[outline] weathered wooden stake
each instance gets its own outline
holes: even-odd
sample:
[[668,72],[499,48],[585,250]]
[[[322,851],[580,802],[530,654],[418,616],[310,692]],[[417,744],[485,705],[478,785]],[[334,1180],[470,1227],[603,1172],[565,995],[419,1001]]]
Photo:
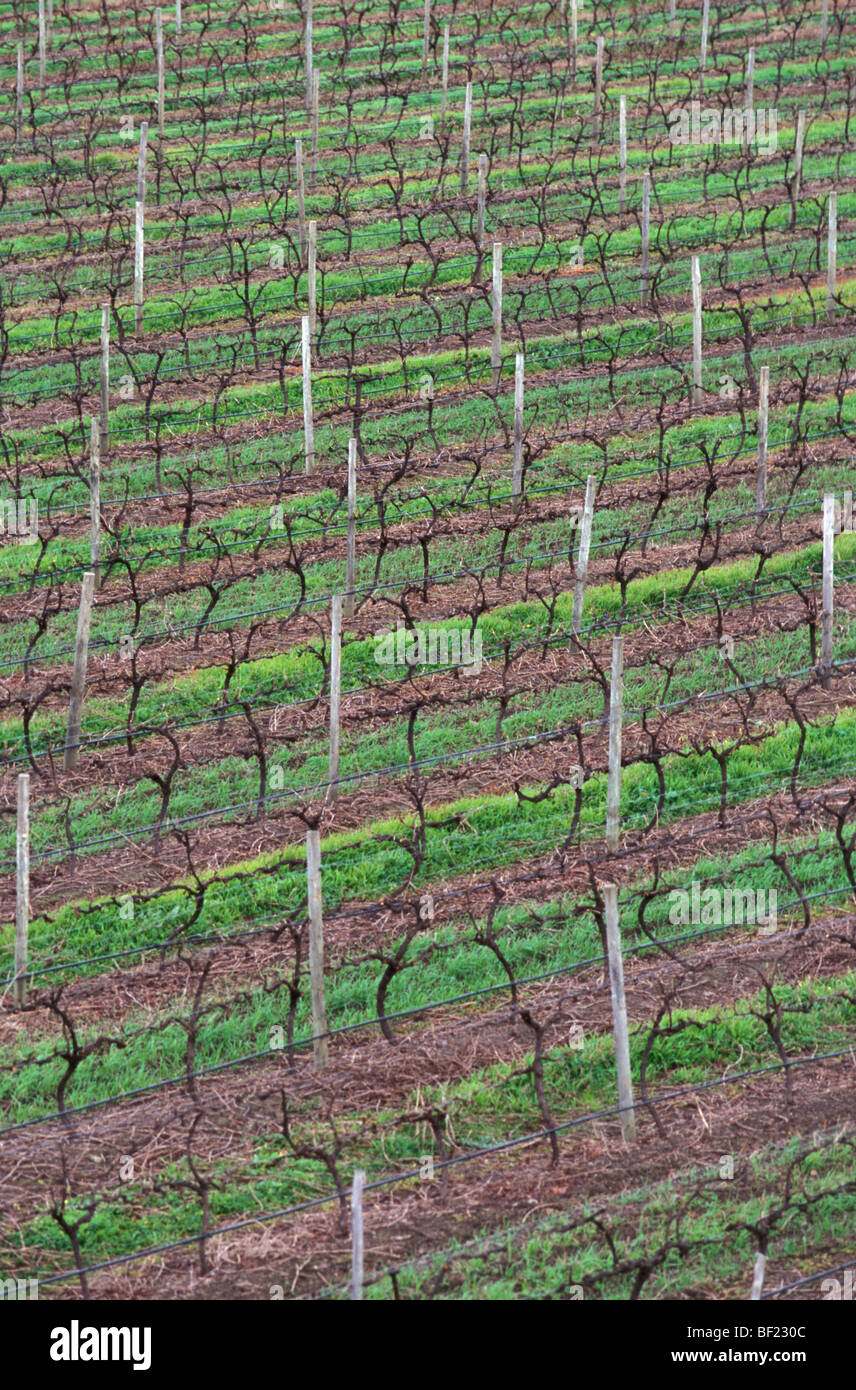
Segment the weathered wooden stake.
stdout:
[[835,514],[835,494],[825,494],[823,500],[822,587],[821,669],[824,685],[828,684],[828,678],[833,662],[834,556]]
[[305,8],[305,73],[306,83],[305,100],[307,113],[311,112],[313,93],[313,0],[304,0]]
[[820,38],[822,48],[826,44],[828,36],[828,11],[829,7],[828,0],[822,0],[821,21],[821,31]]
[[310,187],[314,189],[317,181],[318,163],[319,121],[320,70],[315,68],[313,72],[311,112],[311,138],[312,144],[310,174]]
[[759,514],[764,512],[766,508],[767,484],[768,405],[769,385],[769,366],[763,365],[760,370],[758,422],[757,471],[756,484],[756,509]]
[[835,305],[837,270],[837,191],[830,191],[828,205],[827,273],[826,310],[828,318],[833,318],[835,311]]
[[110,350],[110,302],[103,302],[101,308],[102,313],[100,335],[100,414],[99,418],[100,436],[100,457],[102,465],[106,460],[109,443],[109,372]]
[[642,178],[642,215],[641,238],[641,303],[644,308],[648,300],[649,282],[650,215],[650,172],[644,171]]
[[45,5],[45,0],[39,0],[38,10],[39,52],[39,84],[41,89],[45,89],[46,81],[46,51],[47,47]]
[[464,197],[468,190],[469,162],[472,110],[472,83],[468,80],[465,89],[460,175],[460,193]]
[[599,142],[600,138],[603,64],[604,40],[602,36],[597,36],[596,43],[595,74],[594,105],[592,123],[592,137],[595,142]]
[[350,1300],[361,1300],[364,1280],[364,1243],[363,1198],[366,1175],[363,1169],[356,1169],[353,1176],[351,1204],[352,1267],[351,1272]]
[[422,66],[423,80],[426,76],[430,41],[431,17],[431,0],[424,0],[423,27]]
[[449,51],[450,27],[446,24],[443,30],[442,61],[442,92],[440,120],[442,124],[445,120],[447,107],[448,91]]
[[669,37],[674,37],[676,29],[676,0],[669,0]]
[[98,416],[92,415],[90,425],[90,543],[91,565],[96,589],[100,586],[101,528],[100,493],[100,441]]
[[484,248],[486,212],[487,172],[487,157],[486,153],[480,153],[478,163],[477,216],[477,245],[479,256],[479,267],[481,263],[481,254]]
[[311,335],[308,315],[304,315],[301,319],[302,376],[305,458],[305,474],[311,474],[314,470],[315,461],[314,428],[311,383]]
[[605,905],[607,948],[616,1056],[616,1063],[622,1137],[626,1143],[634,1143],[636,1136],[635,1115],[629,1049],[629,1040],[618,907],[618,888],[616,884],[602,884]]
[[309,830],[307,834],[307,882],[308,894],[310,982],[311,996],[311,1016],[313,1036],[314,1067],[317,1071],[328,1066],[327,1016],[325,995],[320,834],[319,830]]
[[176,35],[180,37],[182,30],[182,0],[175,0],[175,13]]
[[164,133],[165,109],[165,73],[162,8],[158,7],[155,12],[156,30],[157,83],[158,129],[159,136],[162,140]]
[[612,646],[612,660],[609,707],[609,749],[606,824],[606,844],[611,851],[617,850],[619,845],[621,776],[624,641],[622,636],[614,636]]
[[330,668],[330,695],[329,770],[326,800],[331,802],[336,800],[338,793],[339,769],[340,723],[342,606],[342,596],[336,593],[331,600],[331,645]]
[[135,334],[140,335],[142,328],[144,262],[144,205],[137,199],[135,206],[134,280],[134,318]]
[[767,1255],[759,1251],[756,1255],[753,1273],[752,1287],[750,1297],[750,1301],[760,1301],[762,1294],[764,1281]]
[[846,532],[852,532],[854,528],[853,525],[853,488],[845,490],[843,497],[842,522],[842,530]]
[[67,773],[77,768],[85,688],[95,575],[90,571],[84,573],[83,577],[77,627],[69,709],[68,725],[64,759],[64,769]]
[[305,200],[305,183],[303,149],[303,140],[299,136],[295,142],[296,174],[298,217],[299,251],[301,269],[307,265],[307,238]]
[[16,908],[14,954],[15,998],[18,1005],[22,1008],[26,1001],[26,975],[28,955],[29,893],[29,773],[18,774],[17,787],[16,863]]
[[16,149],[20,150],[22,145],[23,131],[24,76],[24,63],[23,44],[19,43],[17,47],[16,103],[15,112],[15,139]]
[[748,157],[750,150],[750,124],[754,100],[754,61],[755,53],[754,46],[750,46],[747,55],[745,93],[744,129],[743,136],[744,154]]
[[589,475],[587,479],[576,564],[575,585],[571,625],[571,634],[578,635],[581,627],[587,571],[591,542],[596,486],[594,475]]
[[799,110],[797,117],[797,126],[795,139],[794,160],[794,171],[793,198],[790,223],[792,228],[796,222],[797,206],[800,197],[803,165],[806,117],[804,110]]
[[356,439],[351,437],[348,442],[348,481],[347,526],[346,588],[344,608],[344,617],[349,620],[353,619],[355,608],[356,529],[357,449]]
[[146,187],[147,142],[148,136],[148,122],[142,121],[140,127],[137,174],[137,201],[145,207]]
[[520,502],[522,487],[523,434],[524,430],[523,416],[524,404],[524,370],[525,358],[523,352],[517,352],[515,360],[514,415],[513,430],[513,443],[514,447],[512,481],[512,500],[516,505]]
[[703,402],[702,379],[702,295],[699,256],[692,256],[691,261],[692,300],[693,306],[693,327],[692,404],[699,407]]
[[703,0],[700,51],[699,78],[699,92],[703,92],[705,71],[707,59],[708,36],[709,26],[710,0]]
[[491,359],[493,389],[498,389],[501,377],[502,355],[502,243],[494,242],[493,247],[492,292],[492,336]]
[[619,211],[623,214],[626,210],[626,184],[627,162],[627,132],[626,109],[626,95],[621,95],[619,101]]
[[571,0],[571,34],[572,56],[572,81],[576,83],[577,73],[578,41],[578,0]]
[[314,219],[308,223],[308,260],[307,277],[308,285],[307,290],[311,345],[314,349],[317,327],[317,223]]

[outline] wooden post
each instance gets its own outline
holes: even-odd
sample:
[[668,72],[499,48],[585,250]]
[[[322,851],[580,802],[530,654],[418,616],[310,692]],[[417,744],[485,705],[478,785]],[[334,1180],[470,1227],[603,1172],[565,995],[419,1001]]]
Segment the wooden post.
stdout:
[[302,376],[305,456],[305,473],[309,476],[314,470],[315,461],[314,428],[311,385],[311,335],[308,315],[304,315],[301,320]]
[[576,84],[577,72],[578,42],[578,0],[571,0],[571,38],[572,60],[572,82]]
[[790,226],[795,226],[796,221],[797,205],[800,198],[802,175],[805,134],[805,111],[799,110],[797,117],[797,126],[795,139],[794,160],[794,174],[793,197]]
[[156,30],[157,80],[158,126],[159,136],[162,140],[164,133],[165,107],[165,75],[162,8],[158,7],[155,12]]
[[39,59],[39,84],[41,89],[45,89],[46,81],[46,50],[47,46],[46,29],[45,0],[39,0],[38,9],[38,31]]
[[750,1301],[760,1301],[763,1288],[767,1255],[759,1251],[756,1254],[753,1272],[752,1287],[750,1297]]
[[144,206],[138,199],[135,205],[134,283],[134,318],[135,334],[139,335],[142,330],[144,258]]
[[142,121],[140,129],[137,176],[137,201],[145,207],[146,183],[147,146],[148,130],[148,122]]
[[828,36],[828,0],[822,0],[821,21],[821,33],[820,35],[821,47],[825,47]]
[[18,43],[17,48],[16,104],[15,113],[15,139],[16,149],[21,150],[23,134],[24,71],[23,43]]
[[493,389],[498,389],[501,376],[502,354],[502,243],[494,242],[493,247],[492,293],[492,336],[491,359]]
[[449,46],[450,26],[446,24],[443,30],[442,63],[442,90],[440,122],[444,123],[446,115],[448,92]]
[[309,830],[307,834],[307,870],[308,910],[310,934],[309,950],[312,1028],[314,1040],[314,1066],[317,1071],[328,1066],[328,1050],[326,1005],[325,996],[320,837],[319,830]]
[[633,1143],[636,1137],[635,1116],[630,1062],[628,1029],[618,908],[618,889],[616,884],[606,883],[602,887],[605,902],[607,948],[616,1055],[616,1062],[622,1138],[627,1143]]
[[710,0],[703,0],[699,72],[699,93],[703,92],[707,53],[710,9]]
[[837,192],[833,190],[829,193],[828,206],[827,276],[826,306],[827,318],[833,318],[835,311],[835,303],[837,272]]
[[307,271],[308,287],[307,291],[308,299],[308,311],[311,345],[314,350],[317,327],[317,287],[316,274],[317,252],[317,223],[314,219],[308,223],[308,266]]
[[18,774],[17,787],[16,867],[16,903],[14,961],[14,973],[15,979],[14,992],[17,1004],[22,1008],[26,1001],[26,975],[28,952],[29,894],[29,773]]
[[94,577],[94,589],[100,587],[101,524],[100,501],[100,449],[99,420],[94,414],[91,418],[90,433],[90,542],[91,566]]
[[180,37],[182,30],[182,5],[181,0],[175,0],[175,9],[176,35]]
[[109,442],[109,370],[110,348],[110,304],[106,302],[101,305],[102,312],[100,336],[100,415],[99,419],[100,437],[100,459],[103,464],[106,459]]
[[479,272],[481,265],[481,257],[484,246],[486,213],[487,161],[486,153],[480,153],[478,163],[477,216],[477,241]]
[[363,1212],[363,1195],[366,1175],[363,1169],[355,1169],[353,1177],[351,1203],[352,1269],[351,1273],[350,1300],[361,1300],[364,1277],[364,1235]]
[[641,238],[641,303],[644,308],[648,300],[650,229],[650,171],[644,171],[642,178],[642,215]]
[[523,422],[524,396],[524,353],[518,352],[515,359],[514,415],[513,428],[513,444],[512,501],[516,504],[520,503],[522,487]]
[[744,155],[748,158],[750,150],[750,122],[754,99],[754,46],[750,46],[747,53],[745,96],[744,127],[743,137]]
[[835,515],[835,494],[825,494],[823,499],[822,588],[821,669],[824,687],[828,684],[828,678],[833,662],[834,555]]
[[587,479],[576,567],[576,578],[572,614],[571,631],[574,636],[579,634],[581,623],[593,524],[593,519],[596,485],[594,475],[589,475]]
[[768,407],[769,379],[769,366],[763,365],[760,370],[758,424],[757,470],[756,487],[756,510],[760,514],[766,510],[767,478]]
[[307,263],[307,240],[305,202],[305,183],[303,149],[303,139],[298,137],[295,142],[297,196],[300,266],[305,267]]
[[467,194],[468,186],[469,161],[472,111],[472,83],[468,80],[465,90],[460,175],[460,192],[463,197]]
[[623,636],[614,636],[612,646],[612,661],[609,706],[609,749],[606,824],[606,844],[612,852],[619,847],[623,696]]
[[601,110],[603,62],[604,41],[602,36],[598,36],[596,41],[594,105],[592,124],[592,139],[597,143],[600,139]]
[[692,394],[692,404],[699,407],[703,402],[702,379],[702,295],[699,257],[694,255],[691,259],[691,270],[693,317],[692,333],[693,337]]
[[853,488],[845,490],[843,497],[842,520],[842,530],[846,532],[852,532],[854,528],[853,525]]
[[307,114],[311,111],[313,95],[313,0],[304,0],[305,8],[305,68],[306,88],[305,97]]
[[319,114],[320,71],[316,67],[313,71],[313,77],[311,111],[311,138],[312,142],[310,176],[310,187],[314,189],[317,181],[318,161]]
[[676,24],[676,0],[669,0],[669,37],[672,38],[675,36]]
[[64,769],[67,773],[77,768],[84,696],[95,576],[90,570],[83,575],[77,628],[64,761]]
[[339,767],[340,725],[342,602],[342,595],[332,595],[331,607],[330,697],[329,764],[328,786],[326,800],[330,802],[335,801],[338,794]]
[[430,42],[431,16],[431,0],[424,0],[423,27],[422,64],[422,75],[424,80],[426,75]]
[[350,437],[348,444],[348,480],[347,527],[346,591],[344,609],[344,617],[350,621],[354,616],[355,604],[356,494],[357,481],[356,474],[357,446],[356,438]]
[[626,177],[627,155],[626,104],[626,95],[621,95],[619,101],[619,212],[623,214],[626,210]]

